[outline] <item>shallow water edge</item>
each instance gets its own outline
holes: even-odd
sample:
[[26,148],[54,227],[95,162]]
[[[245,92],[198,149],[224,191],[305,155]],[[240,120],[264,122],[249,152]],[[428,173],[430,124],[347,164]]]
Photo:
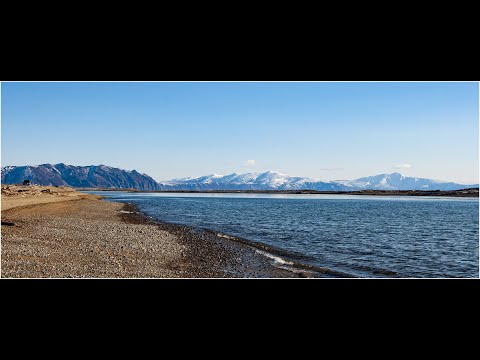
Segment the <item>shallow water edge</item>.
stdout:
[[[122,220],[132,223],[140,222],[160,226],[162,229],[179,236],[180,240],[187,243],[192,240],[192,236],[197,235],[203,240],[225,247],[235,253],[241,252],[243,257],[247,259],[247,263],[243,264],[234,264],[238,266],[233,269],[231,264],[227,265],[224,271],[231,274],[234,279],[239,277],[282,278],[356,278],[356,276],[331,269],[302,263],[301,259],[306,257],[304,255],[286,251],[282,249],[275,248],[258,242],[222,233],[209,229],[165,222],[148,215],[140,210],[137,205],[124,202],[124,207],[121,213]],[[252,276],[251,268],[257,269],[261,269],[259,276]]]

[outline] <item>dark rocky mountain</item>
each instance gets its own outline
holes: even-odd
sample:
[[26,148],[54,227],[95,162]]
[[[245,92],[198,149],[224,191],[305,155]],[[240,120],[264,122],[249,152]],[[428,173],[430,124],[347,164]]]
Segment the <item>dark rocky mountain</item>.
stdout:
[[112,188],[129,188],[139,190],[159,190],[157,182],[147,175],[134,171],[128,171],[103,165],[95,166],[80,166],[66,165],[61,163],[53,165],[49,164],[44,164],[36,166],[12,166],[2,167],[1,172],[1,181],[5,184],[19,184],[26,180],[30,180],[31,184],[58,186],[85,187]]

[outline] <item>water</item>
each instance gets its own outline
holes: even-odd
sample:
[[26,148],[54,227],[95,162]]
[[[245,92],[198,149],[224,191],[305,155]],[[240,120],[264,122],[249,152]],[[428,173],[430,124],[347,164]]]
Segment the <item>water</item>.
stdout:
[[106,196],[109,200],[136,204],[141,211],[161,221],[209,229],[225,234],[255,241],[287,252],[283,259],[326,268],[357,277],[479,277],[479,198],[391,197],[326,195],[217,194],[106,192],[89,192]]

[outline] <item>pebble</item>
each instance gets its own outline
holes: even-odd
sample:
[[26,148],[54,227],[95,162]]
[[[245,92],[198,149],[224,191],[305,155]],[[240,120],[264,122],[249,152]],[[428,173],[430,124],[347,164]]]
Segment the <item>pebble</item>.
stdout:
[[182,278],[239,277],[247,277],[248,271],[255,269],[255,277],[287,277],[296,276],[272,266],[261,256],[247,246],[227,240],[222,240],[211,234],[193,234],[190,228],[167,224],[160,224],[138,214],[132,206],[123,204],[91,199],[45,204],[26,208],[13,208],[2,213],[2,217],[12,222],[23,224],[18,227],[2,227],[2,277],[21,277],[25,278],[46,277],[58,278],[77,277],[96,277],[107,278],[118,277],[149,278],[178,277]]

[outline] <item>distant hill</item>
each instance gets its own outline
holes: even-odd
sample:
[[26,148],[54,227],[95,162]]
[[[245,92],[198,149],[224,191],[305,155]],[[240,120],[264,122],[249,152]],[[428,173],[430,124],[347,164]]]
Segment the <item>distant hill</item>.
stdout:
[[12,166],[2,167],[1,172],[1,181],[5,184],[16,184],[21,183],[25,180],[30,180],[32,184],[58,186],[85,187],[114,188],[130,188],[138,190],[158,190],[158,185],[155,180],[145,174],[141,174],[135,170],[131,171],[124,170],[103,165],[95,166],[80,166],[66,165],[61,163],[56,165],[48,164],[44,164],[36,166]]
[[305,190],[328,191],[395,190],[439,190],[444,191],[471,188],[478,188],[478,184],[469,185],[415,177],[408,177],[399,173],[383,174],[351,180],[322,181],[318,179],[303,177],[294,177],[274,171],[269,171],[261,173],[252,173],[221,175],[213,174],[196,178],[175,179],[158,183],[146,174],[141,174],[135,170],[129,171],[103,165],[95,166],[74,166],[61,163],[56,165],[46,164],[35,166],[11,166],[3,167],[1,171],[1,182],[7,184],[17,184],[29,179],[33,184],[97,188],[129,188],[139,190],[162,190],[175,191],[179,190],[196,191],[229,190]]
[[235,173],[223,176],[214,174],[195,178],[176,179],[166,182],[159,183],[160,190],[169,190],[173,189],[180,190],[192,190],[196,191],[211,190],[291,190],[306,189],[324,191],[338,191],[347,190],[348,186],[331,182],[325,182],[310,178],[294,177],[274,171],[270,171],[262,173],[251,173],[241,174]]
[[467,185],[424,178],[413,177],[409,177],[399,173],[392,173],[390,174],[383,174],[351,180],[343,181],[340,180],[336,182],[344,185],[356,190],[442,190],[444,191],[478,187],[478,184]]
[[161,190],[190,190],[196,191],[219,190],[306,190],[329,191],[348,191],[371,190],[456,190],[474,187],[478,187],[478,184],[468,185],[422,178],[412,177],[408,177],[399,173],[383,174],[351,180],[323,181],[316,179],[304,177],[294,177],[274,171],[270,171],[262,173],[249,173],[241,174],[235,173],[228,175],[219,175],[215,174],[194,178],[175,179],[170,181],[158,183]]

